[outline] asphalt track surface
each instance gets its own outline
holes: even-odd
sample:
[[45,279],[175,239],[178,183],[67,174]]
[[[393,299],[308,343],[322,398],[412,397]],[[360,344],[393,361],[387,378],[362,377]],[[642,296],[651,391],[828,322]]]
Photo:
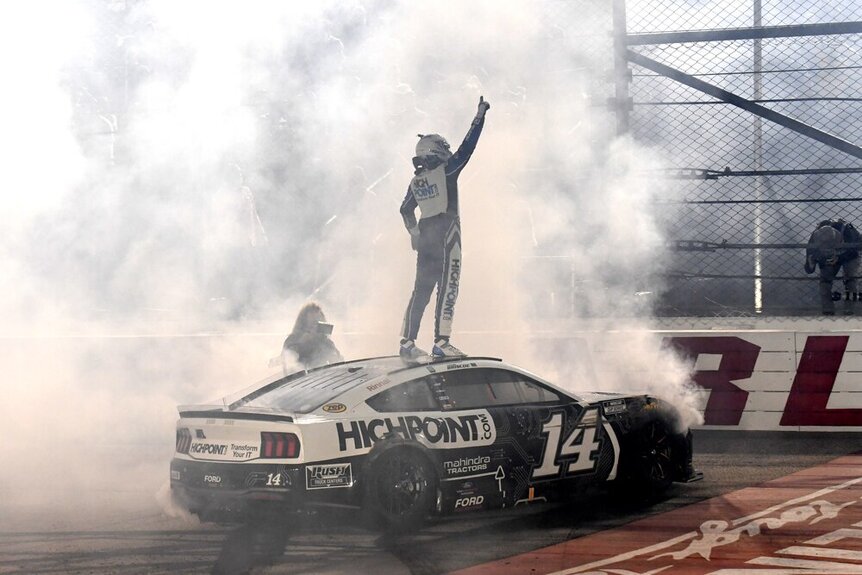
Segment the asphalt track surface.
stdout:
[[[748,491],[742,490],[837,460],[844,455],[862,452],[862,435],[847,433],[740,432],[699,430],[695,432],[695,466],[706,475],[702,482],[674,485],[663,500],[641,507],[620,503],[611,495],[600,491],[563,504],[541,504],[514,510],[478,513],[436,520],[416,533],[386,536],[362,528],[353,512],[342,510],[299,517],[287,524],[263,523],[223,527],[211,524],[179,525],[163,517],[121,517],[107,530],[0,532],[0,573],[52,574],[221,573],[282,574],[441,574],[455,571],[495,573],[502,566],[539,550],[582,541],[601,541],[602,534],[618,532],[628,526],[672,516],[687,509],[699,510],[715,498],[745,498]],[[523,572],[542,573],[542,567],[537,562]],[[802,541],[808,538],[803,524],[795,536]],[[862,478],[862,466],[848,470]]]

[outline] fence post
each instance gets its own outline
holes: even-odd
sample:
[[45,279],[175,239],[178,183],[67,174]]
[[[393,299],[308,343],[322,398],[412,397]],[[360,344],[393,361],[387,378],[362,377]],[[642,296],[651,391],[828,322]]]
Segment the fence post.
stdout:
[[622,135],[629,132],[629,115],[631,107],[631,99],[629,95],[629,83],[631,79],[631,75],[626,54],[626,38],[627,32],[625,0],[613,0],[613,38],[614,60],[614,84],[615,88],[614,99],[614,109],[617,121],[617,134]]
[[[762,99],[762,42],[761,38],[755,38],[753,46],[753,99],[756,103]],[[755,314],[761,314],[763,310],[763,289],[761,276],[763,275],[762,262],[762,251],[758,248],[754,249],[754,310]],[[759,202],[755,204],[754,239],[754,244],[760,244],[762,237],[762,209],[759,201],[763,199],[764,177],[759,175],[755,179],[755,198]],[[759,171],[763,170],[763,147],[762,118],[754,115],[754,150],[755,170]],[[762,0],[753,0],[753,26],[757,28],[762,26]]]

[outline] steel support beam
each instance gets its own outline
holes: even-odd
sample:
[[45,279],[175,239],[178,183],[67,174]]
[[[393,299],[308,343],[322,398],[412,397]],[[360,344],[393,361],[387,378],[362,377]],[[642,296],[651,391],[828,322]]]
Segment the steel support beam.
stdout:
[[809,36],[856,34],[862,33],[862,22],[858,21],[847,22],[823,23],[798,25],[737,28],[713,30],[634,34],[627,35],[626,42],[628,46],[720,41],[744,40]]
[[628,48],[626,52],[627,59],[631,62],[728,103],[841,151],[862,160],[862,148],[848,141],[763,106],[753,101],[741,97],[679,70],[656,61]]

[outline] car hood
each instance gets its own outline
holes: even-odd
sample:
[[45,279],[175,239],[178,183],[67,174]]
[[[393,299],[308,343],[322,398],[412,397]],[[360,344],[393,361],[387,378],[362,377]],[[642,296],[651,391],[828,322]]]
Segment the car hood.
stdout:
[[579,398],[591,404],[597,404],[606,401],[618,399],[624,399],[638,396],[636,394],[615,392],[581,392],[577,394]]

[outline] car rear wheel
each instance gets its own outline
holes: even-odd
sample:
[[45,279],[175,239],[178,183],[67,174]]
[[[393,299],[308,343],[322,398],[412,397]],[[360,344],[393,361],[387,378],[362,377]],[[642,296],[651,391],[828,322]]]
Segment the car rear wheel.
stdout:
[[429,460],[416,450],[410,449],[393,449],[383,454],[373,463],[366,503],[378,520],[382,521],[383,526],[391,530],[396,529],[414,528],[420,525],[432,508],[432,504],[436,497],[436,477]]

